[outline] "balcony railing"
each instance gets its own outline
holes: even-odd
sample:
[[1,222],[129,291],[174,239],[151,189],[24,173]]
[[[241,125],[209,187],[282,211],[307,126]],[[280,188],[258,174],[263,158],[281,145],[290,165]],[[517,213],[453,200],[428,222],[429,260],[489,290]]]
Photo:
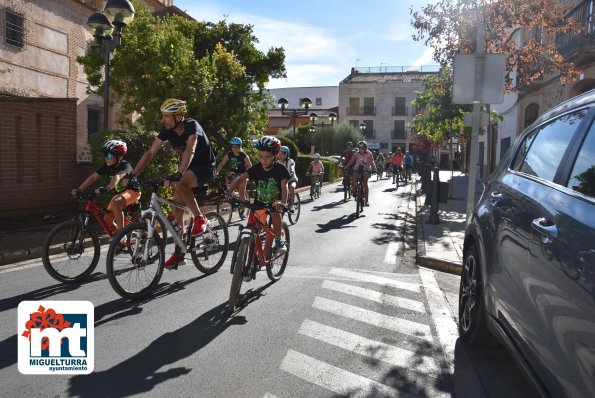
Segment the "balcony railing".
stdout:
[[392,115],[395,116],[404,116],[408,115],[408,107],[393,107],[392,110]]
[[347,110],[346,114],[351,116],[364,115],[376,115],[376,108],[374,107],[363,107],[355,108],[347,107],[346,112]]
[[556,38],[556,44],[559,52],[567,59],[581,49],[591,47],[594,45],[595,41],[595,4],[595,0],[590,1],[583,1],[579,4],[565,16],[565,19],[572,18],[583,27],[583,30],[579,32],[569,32],[562,34],[558,34]]
[[400,130],[402,129],[397,130],[393,129],[392,131],[391,129],[391,138],[394,139],[402,139],[406,138],[407,131],[405,130]]
[[363,133],[365,139],[372,139],[376,138],[375,129],[370,130],[366,129]]

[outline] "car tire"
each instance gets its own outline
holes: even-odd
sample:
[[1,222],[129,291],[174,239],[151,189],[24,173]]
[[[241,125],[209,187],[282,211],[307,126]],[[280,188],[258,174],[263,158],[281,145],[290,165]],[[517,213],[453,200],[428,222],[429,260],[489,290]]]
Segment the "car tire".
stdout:
[[459,315],[458,328],[461,339],[468,344],[480,346],[489,346],[497,343],[487,325],[488,317],[486,306],[486,296],[482,280],[482,268],[476,245],[472,243],[468,247],[464,254],[463,269],[461,274],[459,294]]

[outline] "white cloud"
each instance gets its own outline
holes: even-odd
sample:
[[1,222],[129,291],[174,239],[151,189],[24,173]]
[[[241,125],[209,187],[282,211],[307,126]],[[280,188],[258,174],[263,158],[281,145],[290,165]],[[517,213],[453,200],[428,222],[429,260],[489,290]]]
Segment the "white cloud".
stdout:
[[414,32],[413,28],[408,24],[403,22],[399,22],[392,25],[389,30],[388,34],[384,36],[384,39],[391,41],[410,41],[412,36]]
[[432,59],[433,55],[433,50],[431,47],[427,47],[423,54],[415,60],[412,66],[416,66],[433,65],[437,63]]

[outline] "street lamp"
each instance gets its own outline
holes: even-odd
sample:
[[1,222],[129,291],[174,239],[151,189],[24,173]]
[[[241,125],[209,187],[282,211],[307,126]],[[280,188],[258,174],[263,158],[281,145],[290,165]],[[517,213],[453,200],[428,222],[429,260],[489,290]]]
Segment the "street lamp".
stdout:
[[362,140],[365,140],[365,135],[366,125],[363,121],[361,124],[360,122],[359,128],[362,135]]
[[[317,114],[313,112],[313,113],[310,114],[310,118],[311,122],[310,132],[313,132],[317,126],[321,126],[321,152],[324,153],[324,128],[327,124],[323,121],[320,123],[315,123],[318,118]],[[328,118],[330,121],[330,125],[332,126],[337,118],[337,114],[333,112],[328,113]]]
[[110,53],[121,44],[122,32],[123,28],[129,24],[134,19],[135,11],[133,5],[127,0],[108,0],[103,13],[97,12],[88,17],[87,24],[87,29],[95,38],[100,46],[104,44],[105,56],[104,87],[104,130],[108,131],[109,94]]
[[293,129],[293,140],[296,141],[296,126],[295,122],[297,116],[306,115],[312,103],[311,98],[305,97],[300,100],[300,106],[304,109],[288,109],[286,108],[288,104],[288,100],[284,98],[280,98],[278,101],[278,106],[280,107],[282,115],[287,115],[286,111],[291,112],[290,115],[292,119]]

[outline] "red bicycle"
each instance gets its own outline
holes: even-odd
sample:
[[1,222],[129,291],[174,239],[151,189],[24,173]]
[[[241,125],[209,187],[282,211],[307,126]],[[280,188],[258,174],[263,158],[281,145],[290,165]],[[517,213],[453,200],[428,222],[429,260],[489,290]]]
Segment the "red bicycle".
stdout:
[[287,264],[290,247],[289,227],[284,221],[282,225],[282,231],[288,251],[276,254],[273,248],[275,235],[272,228],[269,224],[271,212],[276,212],[276,206],[266,205],[237,200],[237,202],[250,210],[246,228],[240,225],[240,230],[233,255],[231,265],[232,280],[229,297],[228,306],[230,313],[235,310],[241,288],[242,282],[255,279],[257,271],[264,267],[270,280],[277,281],[281,278]]
[[[111,238],[115,233],[104,220],[104,216],[112,213],[94,200],[99,196],[94,193],[79,192],[74,196],[78,200],[87,200],[84,210],[75,218],[56,225],[49,233],[42,249],[42,261],[47,272],[56,280],[66,283],[76,283],[88,277],[94,270],[98,263],[100,255],[100,231],[89,227],[93,215],[104,233]],[[124,225],[130,224],[139,217],[140,204],[136,203],[125,209]],[[161,233],[165,235],[165,228],[161,228]]]

